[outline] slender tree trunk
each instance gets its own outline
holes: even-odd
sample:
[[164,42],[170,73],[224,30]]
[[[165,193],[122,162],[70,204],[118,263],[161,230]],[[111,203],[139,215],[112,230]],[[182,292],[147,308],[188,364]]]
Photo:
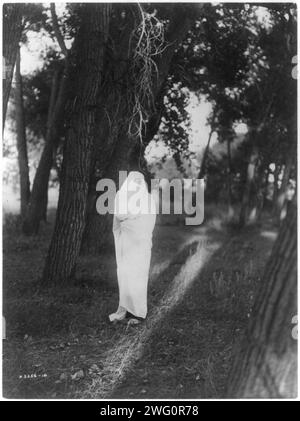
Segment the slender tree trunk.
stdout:
[[3,79],[3,129],[4,129],[7,107],[10,93],[13,74],[17,53],[22,32],[22,20],[24,5],[15,3],[7,3],[3,5],[3,64],[4,68],[3,70],[4,74]]
[[104,51],[107,39],[110,17],[111,4],[105,3],[98,4],[87,4],[78,6],[78,13],[80,20],[80,26],[78,34],[75,40],[74,53],[73,85],[75,93],[70,104],[69,128],[66,137],[62,169],[62,176],[55,227],[47,257],[43,277],[44,282],[48,284],[66,283],[73,276],[80,248],[85,222],[88,190],[91,171],[92,155],[94,149],[96,108],[99,91],[101,86],[103,73]]
[[274,213],[276,213],[276,208],[278,193],[278,179],[280,171],[281,168],[279,164],[276,163],[275,166],[274,172],[273,177],[274,175],[273,192],[273,197],[272,197]]
[[208,139],[206,147],[201,161],[200,170],[198,175],[198,179],[203,179],[206,173],[206,163],[208,156],[212,134],[214,133],[214,129],[212,128],[211,128]]
[[[248,137],[252,142],[252,146],[251,153],[249,157],[249,161],[247,166],[246,181],[244,190],[243,194],[239,220],[239,224],[240,228],[244,227],[247,223],[250,200],[251,194],[252,192],[256,194],[258,190],[255,185],[255,174],[258,161],[259,157],[259,151],[256,145],[256,138],[261,135],[263,129],[269,117],[272,107],[274,99],[274,93],[271,97],[260,122],[255,128],[256,129],[250,128],[248,133]],[[255,205],[250,216],[252,222],[256,220],[257,214],[257,210]]]
[[264,209],[266,204],[268,192],[269,182],[269,173],[270,175],[269,162],[266,169],[265,168],[265,172],[264,181],[262,182],[261,193],[261,199],[258,204],[257,215],[257,221],[260,222],[261,222]]
[[37,234],[39,230],[40,222],[45,219],[45,207],[47,203],[48,186],[49,178],[53,160],[53,144],[46,142],[45,146],[42,153],[37,170],[35,176],[30,201],[28,207],[27,214],[23,224],[23,231],[26,235],[30,235]]
[[264,192],[266,188],[265,185],[267,183],[266,178],[266,166],[265,162],[261,162],[259,166],[256,171],[257,174],[253,183],[252,184],[252,192],[250,200],[249,213],[248,222],[253,225],[257,223],[261,215],[264,201]]
[[290,178],[291,171],[293,167],[295,155],[295,153],[293,150],[288,154],[287,159],[284,168],[283,176],[276,200],[276,218],[279,223],[281,219],[281,213],[285,204],[286,200],[286,195],[289,182]]
[[66,47],[62,34],[61,34],[55,9],[55,3],[50,3],[53,29],[62,53],[65,56],[62,75],[59,79],[59,69],[56,69],[53,74],[51,92],[48,109],[47,126],[45,141],[45,145],[36,173],[33,185],[30,202],[28,208],[27,217],[23,225],[23,232],[28,235],[36,234],[39,230],[40,222],[47,219],[48,191],[48,187],[51,170],[56,157],[56,153],[59,143],[60,138],[59,134],[64,120],[64,110],[66,99],[66,93],[68,81],[70,62],[70,52]]
[[62,119],[66,98],[66,78],[67,80],[66,70],[60,80],[59,87],[58,89],[58,80],[59,74],[56,70],[53,77],[50,100],[48,109],[47,128],[44,148],[35,175],[31,195],[27,211],[27,215],[23,225],[23,232],[27,235],[37,234],[42,220],[46,220],[48,196],[48,187],[50,174],[59,140],[59,130],[62,124],[63,118]]
[[17,54],[15,78],[16,82],[16,115],[17,137],[18,163],[19,167],[20,185],[20,210],[22,220],[26,217],[27,206],[29,201],[30,193],[30,188],[29,171],[27,150],[26,133],[25,117],[24,112],[23,95],[22,78],[20,70],[20,48]]
[[249,204],[251,192],[253,185],[255,177],[255,172],[257,164],[258,158],[258,151],[257,147],[253,145],[252,148],[247,166],[247,170],[246,181],[243,194],[239,220],[239,225],[241,228],[245,226],[247,221]]
[[229,381],[227,394],[228,398],[295,398],[297,394],[297,342],[292,333],[297,313],[297,210],[295,202],[290,204],[287,216],[281,228],[270,258],[267,263],[262,281],[261,289],[258,294],[247,332],[236,356]]
[[234,213],[232,205],[232,181],[231,183],[232,171],[231,152],[231,140],[228,136],[227,141],[227,193],[228,207],[228,211],[227,215],[229,220],[233,217]]

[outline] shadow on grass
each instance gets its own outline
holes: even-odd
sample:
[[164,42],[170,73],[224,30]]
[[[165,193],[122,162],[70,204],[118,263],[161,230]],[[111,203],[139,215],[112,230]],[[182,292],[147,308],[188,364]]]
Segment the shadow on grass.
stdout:
[[[115,309],[118,299],[114,256],[105,256],[105,262],[100,265],[101,257],[82,261],[79,266],[79,277],[73,285],[64,288],[36,291],[34,282],[28,284],[13,298],[10,291],[6,306],[9,340],[4,349],[4,391],[6,397],[35,398],[192,398],[216,397],[222,395],[235,341],[246,325],[254,296],[266,257],[264,252],[271,249],[272,238],[259,236],[257,232],[230,236],[215,229],[186,229],[177,231],[174,227],[161,227],[154,236],[153,258],[149,289],[149,313],[145,323],[135,329],[124,324],[110,325],[106,316]],[[37,372],[41,377],[34,379],[25,379],[18,376]],[[84,376],[78,381],[74,381],[72,376],[81,369]],[[42,373],[47,373],[47,378],[42,377]]]
[[[245,240],[239,236],[228,238],[210,230],[209,235],[209,246],[203,247],[202,239],[192,242],[176,255],[169,265],[153,282],[150,289],[150,310],[146,323],[133,333],[126,332],[108,351],[103,362],[105,368],[101,378],[86,386],[84,396],[95,398],[205,398],[215,398],[223,395],[227,373],[231,362],[233,346],[247,324],[264,261],[252,261],[256,245],[252,243],[251,235]],[[261,240],[260,249],[271,248],[271,242],[267,239]]]

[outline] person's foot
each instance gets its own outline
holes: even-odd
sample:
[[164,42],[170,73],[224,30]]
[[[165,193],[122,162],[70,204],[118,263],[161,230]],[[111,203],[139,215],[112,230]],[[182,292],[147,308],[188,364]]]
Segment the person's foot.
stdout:
[[109,320],[112,322],[116,322],[124,320],[126,317],[127,312],[125,311],[127,310],[122,307],[119,307],[117,311],[118,312],[113,313],[110,315],[109,316]]

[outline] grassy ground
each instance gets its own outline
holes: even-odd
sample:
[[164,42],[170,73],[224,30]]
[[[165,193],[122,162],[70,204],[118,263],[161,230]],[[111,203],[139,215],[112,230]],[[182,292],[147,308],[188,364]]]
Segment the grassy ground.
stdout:
[[160,221],[155,230],[149,289],[149,312],[146,322],[136,328],[123,323],[114,326],[108,322],[108,315],[116,309],[118,301],[115,261],[112,242],[107,248],[106,252],[96,257],[82,257],[78,263],[76,279],[68,288],[40,290],[39,281],[52,229],[52,222],[43,227],[39,236],[29,239],[18,234],[13,222],[8,220],[4,229],[4,313],[6,320],[6,337],[3,348],[3,388],[5,397],[14,398],[214,398],[223,396],[234,348],[247,324],[255,295],[259,290],[264,265],[276,236],[275,231],[267,219],[260,228],[248,228],[241,232],[223,227],[221,214],[209,219],[201,227],[184,227],[179,220]]

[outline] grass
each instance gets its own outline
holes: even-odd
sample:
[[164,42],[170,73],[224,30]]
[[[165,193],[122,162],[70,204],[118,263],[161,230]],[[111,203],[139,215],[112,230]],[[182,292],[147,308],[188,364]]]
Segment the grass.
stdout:
[[155,229],[149,288],[149,312],[146,322],[137,327],[129,327],[125,322],[114,326],[108,322],[108,315],[117,308],[118,296],[114,255],[111,241],[103,255],[79,258],[76,277],[69,287],[41,289],[39,283],[53,223],[44,225],[38,237],[26,238],[19,234],[13,218],[9,218],[4,228],[4,311],[7,337],[3,349],[3,391],[6,398],[161,398],[215,398],[224,396],[227,378],[235,346],[248,323],[255,295],[259,288],[264,265],[276,235],[267,218],[260,228],[248,228],[241,232],[226,228],[220,208],[214,215],[212,209],[208,209],[208,215],[212,215],[201,227],[186,227],[176,219],[160,220]]

